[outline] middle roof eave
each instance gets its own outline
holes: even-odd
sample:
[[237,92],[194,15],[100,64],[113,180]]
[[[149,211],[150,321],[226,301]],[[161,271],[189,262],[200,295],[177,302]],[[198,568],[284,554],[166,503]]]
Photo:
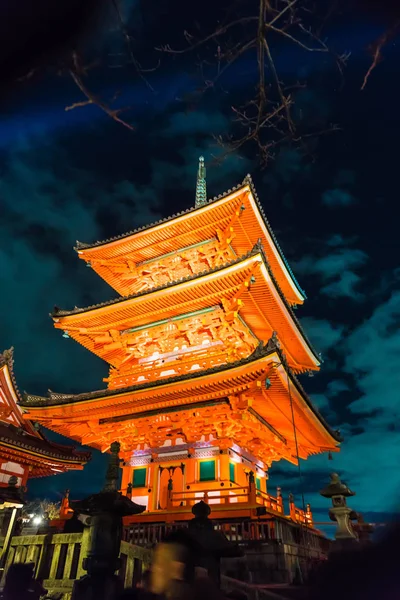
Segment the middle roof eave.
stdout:
[[[157,314],[163,314],[166,318],[176,315],[176,311],[181,309],[203,308],[211,303],[220,302],[221,297],[228,297],[228,291],[237,288],[251,275],[255,267],[259,268],[268,287],[286,315],[287,322],[293,331],[298,330],[302,345],[307,349],[310,361],[306,368],[317,368],[320,364],[320,358],[313,348],[285,298],[274,276],[261,247],[256,246],[251,252],[223,266],[129,296],[116,299],[82,309],[76,308],[70,311],[59,310],[52,315],[57,328],[63,329],[75,338],[87,329],[91,332],[107,331],[111,329],[121,330],[125,328],[145,324],[158,318]],[[207,287],[206,294],[203,286]]]

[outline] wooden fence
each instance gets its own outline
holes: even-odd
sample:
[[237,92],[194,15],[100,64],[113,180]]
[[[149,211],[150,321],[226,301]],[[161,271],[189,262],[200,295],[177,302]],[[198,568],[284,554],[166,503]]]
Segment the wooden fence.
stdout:
[[[67,534],[55,534],[14,536],[11,541],[2,578],[2,586],[7,571],[10,565],[18,562],[26,563],[31,562],[35,564],[35,576],[44,578],[44,586],[51,593],[63,593],[63,600],[68,600],[71,595],[74,580],[82,577],[85,573],[82,567],[82,562],[87,554],[89,542],[89,529],[85,529],[83,533]],[[121,568],[118,574],[124,582],[124,587],[130,587],[139,582],[143,571],[149,567],[151,558],[151,551],[122,541],[120,554]]]

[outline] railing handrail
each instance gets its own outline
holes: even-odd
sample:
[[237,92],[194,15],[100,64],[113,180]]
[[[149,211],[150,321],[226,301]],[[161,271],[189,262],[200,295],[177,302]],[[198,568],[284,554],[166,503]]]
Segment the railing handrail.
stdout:
[[[236,487],[219,488],[217,489],[213,488],[209,488],[198,490],[190,490],[176,491],[172,490],[170,495],[176,496],[174,495],[190,494],[195,493],[199,496],[206,493],[208,494],[217,492],[220,493],[233,491],[238,490],[243,490],[243,492],[247,494],[249,490],[248,486],[234,486]],[[220,483],[225,483],[225,481],[221,481]]]
[[82,533],[50,533],[43,534],[23,535],[13,536],[11,540],[10,545],[14,547],[16,546],[35,545],[41,545],[49,542],[53,544],[62,544],[79,543],[82,539]]

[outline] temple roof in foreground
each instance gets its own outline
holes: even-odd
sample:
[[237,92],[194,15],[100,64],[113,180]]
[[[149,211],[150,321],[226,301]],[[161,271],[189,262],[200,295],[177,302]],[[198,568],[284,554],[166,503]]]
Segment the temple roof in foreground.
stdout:
[[90,453],[76,451],[74,447],[64,446],[47,440],[45,436],[35,428],[31,421],[23,418],[23,412],[19,406],[22,398],[17,386],[13,369],[13,349],[0,353],[0,459],[14,461],[31,467],[30,477],[44,476],[72,469],[79,469],[90,460]]
[[[237,254],[242,255],[260,238],[263,243],[271,266],[290,304],[301,304],[306,296],[296,280],[280,247],[259,200],[249,174],[241,184],[213,198],[200,206],[191,208],[156,222],[108,239],[90,244],[77,242],[76,249],[80,256],[89,263],[98,259],[120,259],[126,256],[135,262],[154,259],[166,252],[179,249],[176,245],[176,238],[182,238],[181,247],[200,242],[215,235],[216,225],[229,226],[232,216],[232,209],[238,210],[244,204],[249,208],[234,225],[237,230],[237,237],[231,242]],[[99,273],[109,284],[118,289],[118,278],[100,268]],[[94,262],[93,269],[98,270]],[[242,221],[242,228],[237,225]]]

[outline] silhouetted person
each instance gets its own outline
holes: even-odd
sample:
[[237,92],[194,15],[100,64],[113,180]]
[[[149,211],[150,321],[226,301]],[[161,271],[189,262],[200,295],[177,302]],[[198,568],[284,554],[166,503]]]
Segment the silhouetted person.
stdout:
[[7,573],[3,594],[3,600],[39,600],[40,596],[39,590],[32,589],[35,584],[33,573],[34,565],[31,563],[15,563],[10,566]]
[[74,512],[71,518],[66,520],[64,525],[63,532],[64,533],[79,533],[83,532],[84,528],[84,527],[83,523],[79,520],[78,515],[75,511]]
[[200,557],[200,550],[194,538],[183,528],[172,533],[161,543],[157,546],[154,552],[150,581],[150,591],[154,594],[163,596],[169,600],[218,600],[221,596],[214,583],[207,577],[196,578],[196,571],[195,566]]

